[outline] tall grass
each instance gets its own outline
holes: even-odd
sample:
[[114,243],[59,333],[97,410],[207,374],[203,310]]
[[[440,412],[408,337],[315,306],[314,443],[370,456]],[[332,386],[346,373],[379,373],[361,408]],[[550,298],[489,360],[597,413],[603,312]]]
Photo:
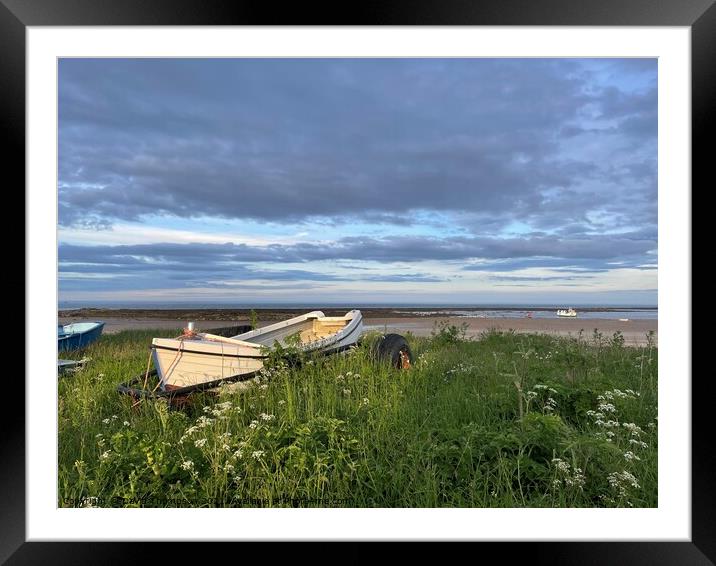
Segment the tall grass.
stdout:
[[653,507],[657,505],[657,351],[651,342],[642,348],[626,348],[619,335],[566,338],[491,331],[476,340],[467,340],[459,328],[443,325],[429,338],[407,336],[416,359],[412,369],[401,371],[374,362],[366,344],[344,355],[310,359],[297,368],[275,361],[245,388],[224,388],[218,395],[196,394],[190,407],[175,411],[163,400],[146,400],[133,407],[131,398],[117,394],[115,385],[145,371],[150,339],[162,333],[131,331],[107,336],[80,354],[92,358],[82,371],[59,378],[59,505],[64,506],[178,506],[459,507]]

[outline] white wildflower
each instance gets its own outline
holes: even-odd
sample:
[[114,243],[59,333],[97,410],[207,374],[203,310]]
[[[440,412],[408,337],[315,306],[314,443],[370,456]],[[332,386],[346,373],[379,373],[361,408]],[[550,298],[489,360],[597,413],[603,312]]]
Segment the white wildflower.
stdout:
[[214,419],[209,418],[203,415],[197,419],[197,424],[198,428],[203,428],[209,426],[215,422]]
[[102,420],[102,423],[107,424],[111,423],[109,418],[106,418]]
[[632,436],[637,436],[637,437],[642,433],[644,432],[639,426],[634,423],[622,423],[622,426],[628,430]]
[[190,460],[183,460],[181,464],[181,468],[184,470],[192,470],[194,467],[194,462]]
[[252,457],[257,460],[258,460],[263,457],[263,455],[266,453],[262,450],[257,450],[252,452]]
[[257,420],[252,420],[250,424],[249,423],[249,428],[254,429],[259,425],[257,424],[259,424]]
[[100,455],[100,460],[102,460],[102,461],[106,460],[110,457],[111,453],[111,451],[109,450],[107,450]]
[[125,420],[123,423],[124,426],[130,426],[130,422]]
[[204,446],[207,442],[207,439],[205,438],[201,438],[203,439],[197,439],[194,443],[195,446],[199,448]]
[[566,476],[564,479],[565,485],[568,487],[573,487],[582,490],[584,486],[585,482],[585,477],[580,468],[575,468],[574,473],[570,476]]
[[635,489],[639,489],[640,487],[637,480],[634,475],[625,470],[621,472],[613,472],[608,475],[607,479],[612,489],[618,492],[621,497],[627,496],[626,486],[630,486]]
[[552,461],[557,469],[558,470],[562,472],[567,473],[569,472],[570,467],[569,463],[566,462],[559,458],[553,458]]
[[614,413],[617,411],[616,410],[615,406],[611,403],[601,403],[597,406],[599,410],[605,413]]

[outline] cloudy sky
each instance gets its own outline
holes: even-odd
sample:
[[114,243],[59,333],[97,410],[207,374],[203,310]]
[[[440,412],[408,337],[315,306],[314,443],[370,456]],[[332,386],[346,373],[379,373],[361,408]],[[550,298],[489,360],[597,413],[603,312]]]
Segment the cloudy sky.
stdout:
[[657,62],[653,59],[64,59],[59,62],[59,110],[58,251],[60,300],[86,303],[183,301],[199,303],[442,303],[657,304]]

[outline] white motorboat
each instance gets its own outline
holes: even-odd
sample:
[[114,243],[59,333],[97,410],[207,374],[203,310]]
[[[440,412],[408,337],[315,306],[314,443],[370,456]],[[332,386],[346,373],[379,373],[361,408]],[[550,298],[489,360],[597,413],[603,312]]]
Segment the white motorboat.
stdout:
[[568,308],[570,309],[559,309],[556,313],[558,317],[571,317],[569,318],[577,317],[577,312],[572,308]]

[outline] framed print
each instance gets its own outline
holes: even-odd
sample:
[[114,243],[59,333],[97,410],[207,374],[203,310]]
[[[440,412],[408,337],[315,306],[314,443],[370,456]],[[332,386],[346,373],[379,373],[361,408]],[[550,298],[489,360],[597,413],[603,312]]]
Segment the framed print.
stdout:
[[[714,465],[705,431],[713,384],[691,376],[691,185],[708,175],[705,138],[713,118],[716,9],[710,1],[593,3],[545,2],[526,10],[515,3],[390,3],[358,8],[350,21],[311,9],[273,14],[250,3],[219,11],[196,3],[0,2],[3,102],[11,164],[26,188],[26,361],[24,413],[5,425],[1,556],[10,563],[94,561],[132,543],[156,557],[176,541],[495,541],[540,562],[713,563]],[[48,327],[58,323],[57,351]]]

